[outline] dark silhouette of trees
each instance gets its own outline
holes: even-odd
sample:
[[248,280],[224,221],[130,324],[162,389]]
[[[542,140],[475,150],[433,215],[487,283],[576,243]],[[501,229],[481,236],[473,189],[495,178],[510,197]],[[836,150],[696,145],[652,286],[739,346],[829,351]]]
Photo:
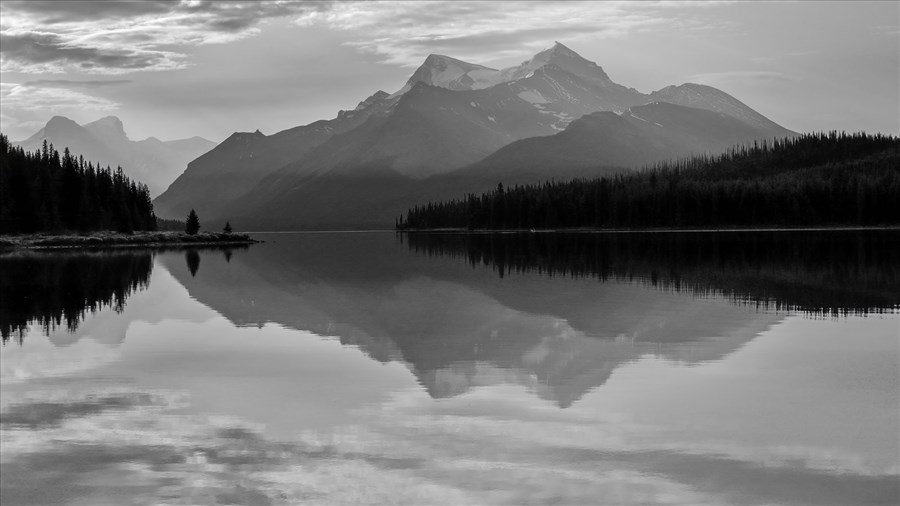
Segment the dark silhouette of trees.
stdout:
[[30,323],[42,325],[45,333],[64,325],[70,332],[74,332],[88,313],[94,313],[106,307],[121,313],[131,292],[145,289],[149,286],[154,256],[149,252],[124,252],[120,251],[88,252],[59,253],[17,252],[0,256],[0,335],[4,344],[13,336],[20,342]]
[[233,233],[232,232],[232,228],[230,224],[230,222],[226,222],[225,227],[224,225],[223,232],[227,234]]
[[719,156],[702,155],[683,160],[663,162],[637,172],[593,179],[582,179],[512,187],[499,185],[496,190],[477,196],[471,193],[463,199],[417,206],[395,222],[399,230],[449,228],[464,229],[651,228],[779,227],[788,226],[863,225],[900,224],[900,137],[832,132],[827,134],[812,134],[736,147]]
[[62,155],[45,141],[40,151],[28,152],[19,147],[12,146],[5,135],[0,134],[0,233],[29,233],[45,231],[86,231],[109,230],[128,232],[139,230],[156,230],[157,225],[148,188],[144,184],[129,180],[120,168],[113,170],[101,167],[74,155],[66,148]]
[[157,231],[174,231],[181,232],[185,230],[185,222],[181,220],[173,219],[169,219],[161,218],[157,217]]
[[186,221],[185,226],[185,232],[190,235],[195,235],[199,232],[200,226],[199,219],[194,209],[191,209]]
[[552,277],[595,278],[601,281],[616,280],[643,284],[667,291],[687,292],[699,296],[723,297],[735,303],[788,311],[801,311],[816,315],[868,314],[896,311],[900,303],[900,231],[876,230],[694,232],[636,233],[419,233],[399,236],[412,251],[431,256],[443,255],[458,258],[476,268],[491,268],[501,277],[533,273]]
[[185,252],[186,264],[190,272],[192,277],[194,277],[199,269],[200,259],[199,253],[195,249],[191,249]]

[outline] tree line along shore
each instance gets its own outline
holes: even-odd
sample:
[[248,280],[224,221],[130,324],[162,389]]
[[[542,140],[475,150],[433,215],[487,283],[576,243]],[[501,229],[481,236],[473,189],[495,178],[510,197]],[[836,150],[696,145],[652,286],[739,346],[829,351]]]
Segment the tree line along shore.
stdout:
[[720,155],[701,155],[681,160],[662,162],[635,172],[624,172],[614,176],[504,187],[501,181],[494,191],[445,202],[433,202],[413,208],[395,221],[396,229],[403,231],[453,229],[457,230],[668,229],[709,229],[890,226],[900,224],[900,140],[892,136],[830,132],[800,136],[736,147]]
[[156,219],[147,186],[125,176],[121,168],[102,167],[73,154],[66,148],[61,154],[45,141],[41,149],[31,152],[12,145],[5,135],[0,134],[0,249],[41,249],[177,245],[213,245],[246,244],[256,242],[246,234],[232,233],[230,222],[221,233],[200,231],[199,219],[193,209],[185,222]]

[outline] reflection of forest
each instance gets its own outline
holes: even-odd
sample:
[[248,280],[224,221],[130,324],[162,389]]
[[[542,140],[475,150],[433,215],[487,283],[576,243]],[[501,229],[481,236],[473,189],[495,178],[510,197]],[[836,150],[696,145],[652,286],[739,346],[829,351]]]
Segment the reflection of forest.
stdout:
[[246,249],[245,245],[224,247],[176,247],[149,249],[125,249],[101,251],[19,251],[0,255],[0,332],[4,344],[11,339],[21,342],[29,325],[35,323],[41,325],[47,334],[59,327],[63,327],[71,333],[75,331],[89,313],[94,313],[106,308],[121,312],[131,294],[149,287],[154,255],[162,251],[185,251],[185,262],[194,275],[199,267],[199,251],[208,250],[222,252],[229,261],[234,249]]
[[416,252],[463,258],[474,267],[481,264],[491,267],[501,277],[512,273],[533,272],[550,276],[589,277],[637,282],[663,289],[702,295],[721,295],[734,302],[787,311],[801,311],[812,314],[863,314],[900,308],[900,230],[871,230],[867,231],[789,231],[708,233],[550,234],[540,233],[487,234],[416,233],[400,237]]
[[[454,396],[476,386],[510,382],[524,385],[564,408],[604,382],[622,365],[648,354],[687,364],[721,360],[784,318],[785,314],[759,310],[757,305],[822,314],[863,313],[897,308],[900,263],[897,232],[843,232],[824,234],[551,234],[465,235],[441,234],[401,236],[403,244],[392,234],[289,234],[268,236],[266,243],[232,256],[228,250],[160,253],[156,259],[189,293],[191,298],[209,307],[237,325],[258,326],[270,323],[338,338],[378,361],[403,360],[432,397]],[[148,285],[153,253],[31,253],[0,256],[0,281],[4,290],[0,312],[5,341],[34,321],[48,328],[65,323],[71,330],[88,309],[121,308],[129,294]]]
[[47,333],[64,324],[69,331],[74,331],[87,314],[108,307],[120,313],[131,293],[148,287],[153,263],[152,252],[74,252],[60,253],[18,252],[0,256],[0,285],[2,289],[0,300],[0,330],[4,344],[11,338],[21,341],[30,323],[40,324]]

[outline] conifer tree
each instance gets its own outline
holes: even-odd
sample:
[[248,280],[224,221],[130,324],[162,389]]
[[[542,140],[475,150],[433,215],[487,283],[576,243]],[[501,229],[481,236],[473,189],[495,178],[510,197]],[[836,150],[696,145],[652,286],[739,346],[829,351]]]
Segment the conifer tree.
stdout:
[[408,230],[443,228],[475,229],[636,228],[833,226],[838,225],[873,226],[900,223],[900,147],[900,137],[831,132],[811,134],[735,147],[720,155],[699,155],[695,157],[661,162],[633,171],[591,179],[553,180],[538,184],[497,186],[495,190],[445,202],[431,202],[409,209],[405,220],[397,220],[397,229]]
[[224,229],[223,228],[224,233],[228,234],[232,233],[232,228],[230,224],[230,222],[226,222]]
[[186,221],[185,232],[190,235],[195,235],[199,232],[200,226],[199,219],[194,209],[191,209]]
[[44,231],[78,230],[82,231],[107,230],[131,231],[136,230],[156,230],[156,221],[147,187],[131,180],[120,170],[113,172],[108,169],[104,170],[80,156],[76,157],[65,147],[62,155],[49,143],[42,143],[40,150],[29,152],[11,145],[5,135],[0,134],[0,233],[26,233]]

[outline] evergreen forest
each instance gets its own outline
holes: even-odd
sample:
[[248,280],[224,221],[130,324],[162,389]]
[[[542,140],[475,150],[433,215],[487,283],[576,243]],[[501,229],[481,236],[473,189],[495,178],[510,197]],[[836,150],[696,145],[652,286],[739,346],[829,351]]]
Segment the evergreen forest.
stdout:
[[42,149],[28,152],[11,144],[5,135],[0,134],[0,233],[29,233],[51,231],[90,231],[109,230],[128,233],[139,230],[156,230],[157,224],[147,186],[127,178],[120,167],[115,170],[95,164],[69,152],[68,148],[61,154],[45,141]]
[[831,132],[805,135],[732,148],[721,155],[700,155],[680,160],[662,162],[639,171],[589,179],[555,181],[504,188],[502,181],[493,191],[446,202],[434,202],[411,209],[396,221],[398,230],[435,229],[512,230],[582,228],[599,229],[799,227],[822,226],[868,226],[900,224],[900,138],[876,134]]

